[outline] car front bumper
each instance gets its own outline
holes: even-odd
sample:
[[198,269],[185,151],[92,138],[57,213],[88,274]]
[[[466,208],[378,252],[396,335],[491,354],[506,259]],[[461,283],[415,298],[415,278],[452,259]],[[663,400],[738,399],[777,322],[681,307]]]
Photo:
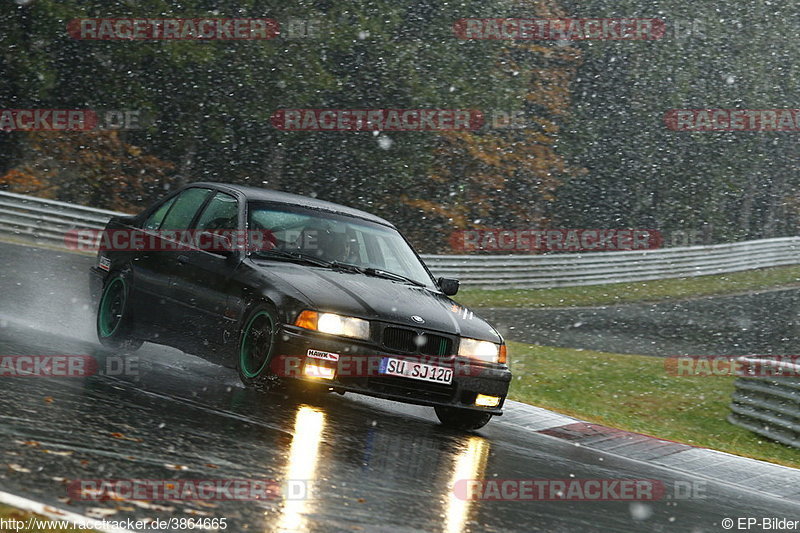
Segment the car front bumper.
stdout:
[[[433,357],[401,354],[378,350],[362,342],[319,333],[292,326],[284,326],[278,335],[279,339],[273,357],[272,371],[282,376],[317,383],[342,391],[347,391],[419,405],[456,407],[501,415],[511,379],[511,372],[506,368],[476,364],[464,358],[454,357]],[[387,357],[400,358],[454,369],[452,384],[436,383],[405,377],[382,375],[379,370],[380,360]],[[308,361],[318,365],[336,369],[335,376],[331,379],[307,376],[304,371]],[[499,403],[493,407],[476,406],[475,399],[480,395],[500,397]],[[338,355],[338,362],[308,357],[309,350]]]

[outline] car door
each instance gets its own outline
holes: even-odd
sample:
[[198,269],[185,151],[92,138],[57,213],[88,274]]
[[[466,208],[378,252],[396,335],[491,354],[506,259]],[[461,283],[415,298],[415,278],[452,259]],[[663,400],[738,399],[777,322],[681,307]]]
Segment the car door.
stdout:
[[178,325],[181,315],[176,308],[177,301],[172,290],[171,279],[179,268],[178,257],[182,252],[177,250],[178,242],[170,236],[170,230],[179,231],[188,229],[201,208],[206,203],[212,192],[206,188],[192,187],[167,200],[150,214],[141,227],[147,236],[147,248],[132,262],[134,295],[133,302],[137,322],[147,324],[154,335],[165,336],[168,343],[179,329]]
[[[180,309],[182,334],[188,339],[193,340],[196,348],[211,352],[225,342],[225,332],[233,323],[235,318],[227,312],[228,296],[237,292],[233,277],[240,260],[238,252],[226,253],[216,245],[182,252],[177,255],[178,266],[171,279],[171,291]],[[237,198],[224,192],[216,192],[204,207],[191,228],[197,235],[207,232],[229,232],[236,235],[243,226],[243,215],[241,205]],[[207,245],[212,239],[203,239]]]
[[[151,332],[154,324],[163,322],[166,302],[162,297],[169,285],[169,276],[161,271],[163,267],[157,254],[153,254],[151,250],[143,250],[134,257],[131,263],[132,274],[133,278],[131,300],[138,322],[148,326],[142,331]],[[142,224],[142,230],[147,234],[153,234],[157,231],[178,195],[173,195],[154,208]]]

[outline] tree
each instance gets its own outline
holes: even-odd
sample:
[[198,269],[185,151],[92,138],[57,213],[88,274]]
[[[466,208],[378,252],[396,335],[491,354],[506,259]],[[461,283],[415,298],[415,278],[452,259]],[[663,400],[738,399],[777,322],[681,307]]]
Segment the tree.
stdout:
[[[554,201],[556,189],[563,181],[581,173],[580,169],[567,164],[558,150],[560,126],[568,115],[572,100],[571,85],[581,61],[581,52],[574,47],[553,43],[513,41],[506,44],[495,65],[496,77],[524,79],[525,90],[516,96],[514,109],[490,111],[487,115],[487,123],[481,131],[442,133],[439,137],[427,183],[410,190],[402,196],[405,205],[414,209],[438,230],[438,239],[429,242],[428,251],[447,252],[448,233],[458,229],[491,228],[537,228],[548,224],[549,204]],[[518,16],[548,18],[565,17],[564,11],[554,1],[520,2]]]
[[792,192],[800,183],[800,173],[796,164],[797,152],[796,133],[691,133],[667,130],[663,118],[670,109],[755,109],[796,108],[800,91],[796,85],[798,43],[782,36],[791,34],[791,21],[800,4],[794,0],[777,4],[764,1],[718,5],[687,4],[681,0],[564,0],[576,17],[652,17],[666,20],[668,31],[664,38],[654,41],[587,42],[578,44],[586,57],[575,86],[577,98],[572,120],[566,125],[562,152],[588,169],[588,175],[566,182],[557,192],[554,216],[565,223],[581,226],[656,228],[666,235],[674,231],[696,231],[712,227],[714,241],[720,242],[796,234],[798,221],[787,213]]
[[174,165],[151,155],[143,154],[141,148],[123,141],[118,131],[74,133],[67,135],[50,132],[27,133],[22,164],[7,171],[0,179],[0,187],[14,192],[58,199],[75,203],[124,211],[134,211],[141,208],[141,203],[151,201],[164,191],[167,177]]

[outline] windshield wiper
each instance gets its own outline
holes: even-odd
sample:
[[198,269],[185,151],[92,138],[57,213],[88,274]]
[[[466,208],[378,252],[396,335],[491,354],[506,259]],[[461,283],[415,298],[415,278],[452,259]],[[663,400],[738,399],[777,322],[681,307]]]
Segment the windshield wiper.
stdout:
[[278,250],[260,251],[256,252],[260,257],[269,258],[282,258],[296,261],[303,262],[317,266],[339,270],[364,274],[375,277],[406,282],[421,287],[425,287],[424,283],[415,280],[399,274],[371,267],[361,267],[353,264],[334,261],[328,261],[316,258],[297,252]]
[[391,279],[399,281],[403,281],[420,287],[425,287],[424,283],[418,281],[396,273],[370,267],[362,269],[363,273],[371,276],[378,277],[386,279]]
[[298,252],[293,252],[281,250],[276,250],[271,250],[254,252],[260,257],[268,259],[273,258],[279,258],[302,262],[317,266],[328,267],[330,266],[330,262],[312,257]]
[[317,266],[339,270],[360,273],[364,273],[364,269],[356,265],[334,261],[330,261],[314,257],[298,252],[272,249],[267,251],[258,251],[256,253],[265,258],[279,258],[303,262]]
[[344,263],[336,261],[332,261],[327,265],[331,268],[346,271],[359,273],[363,274],[365,269],[356,265],[348,263]]

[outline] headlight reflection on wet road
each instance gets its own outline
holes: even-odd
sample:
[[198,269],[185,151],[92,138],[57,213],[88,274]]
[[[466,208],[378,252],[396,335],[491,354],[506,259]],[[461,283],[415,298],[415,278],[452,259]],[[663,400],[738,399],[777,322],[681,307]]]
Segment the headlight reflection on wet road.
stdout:
[[[286,491],[278,523],[277,531],[298,531],[306,529],[306,520],[305,516],[313,505],[312,490],[319,453],[319,448],[325,423],[325,414],[321,410],[305,405],[300,405],[295,418],[294,431],[285,472]],[[305,485],[305,494],[292,494],[294,488]]]
[[447,533],[458,533],[464,530],[473,502],[467,499],[458,498],[454,489],[459,481],[470,479],[479,479],[484,477],[487,459],[490,447],[489,441],[481,437],[475,436],[468,436],[466,442],[454,461],[452,477],[449,486],[449,493],[445,501],[445,522],[443,531]]

